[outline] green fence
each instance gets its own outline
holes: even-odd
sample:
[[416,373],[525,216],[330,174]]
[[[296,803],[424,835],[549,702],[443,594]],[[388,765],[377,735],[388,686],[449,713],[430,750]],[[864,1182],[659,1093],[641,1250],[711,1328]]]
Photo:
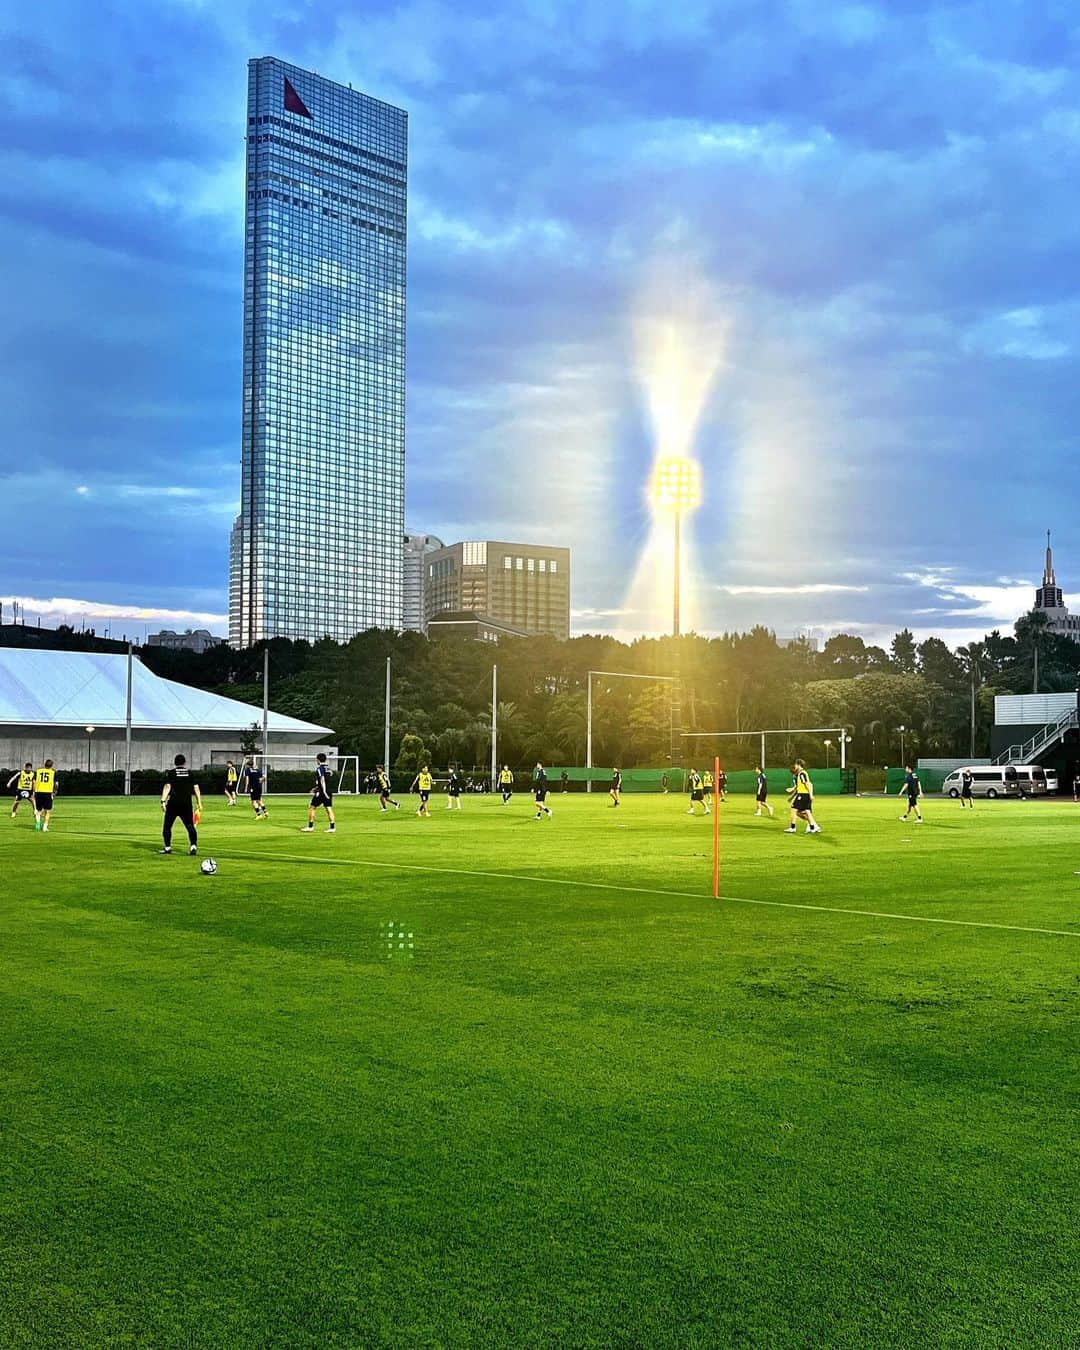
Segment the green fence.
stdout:
[[[941,793],[947,773],[939,770],[919,769],[918,776],[924,793]],[[889,794],[897,795],[903,787],[906,775],[904,769],[889,767],[886,776],[886,790]]]
[[[661,792],[663,778],[666,772],[669,791],[677,793],[685,790],[689,769],[631,769],[622,771],[622,789],[626,793]],[[605,790],[611,781],[612,769],[596,767],[590,769],[555,766],[547,769],[549,782],[556,787],[563,773],[578,791],[591,777],[595,790]],[[810,770],[815,793],[819,795],[838,795],[855,791],[854,771],[832,768]],[[754,794],[756,790],[756,775],[751,769],[727,773],[727,792],[731,794]],[[765,771],[770,795],[783,796],[792,781],[791,770],[770,768]],[[703,761],[697,768],[700,773],[712,765]]]

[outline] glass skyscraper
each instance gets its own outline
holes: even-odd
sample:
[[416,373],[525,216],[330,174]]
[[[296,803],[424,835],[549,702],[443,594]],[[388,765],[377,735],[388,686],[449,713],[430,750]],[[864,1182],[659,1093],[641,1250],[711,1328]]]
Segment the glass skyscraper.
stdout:
[[245,244],[241,511],[233,531],[230,566],[230,642],[243,647],[268,637],[345,639],[369,626],[401,627],[403,595],[407,116],[406,112],[271,57],[249,62]]

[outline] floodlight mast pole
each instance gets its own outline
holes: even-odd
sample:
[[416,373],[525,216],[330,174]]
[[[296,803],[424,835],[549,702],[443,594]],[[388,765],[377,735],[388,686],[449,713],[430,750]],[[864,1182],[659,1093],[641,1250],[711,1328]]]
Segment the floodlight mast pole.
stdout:
[[497,665],[493,665],[492,676],[491,740],[491,779],[492,789],[494,791],[497,781]]
[[127,651],[126,696],[125,742],[125,754],[124,796],[130,796],[132,783],[132,711],[133,679],[133,644],[129,641]]
[[680,606],[681,554],[681,517],[682,513],[680,505],[676,504],[674,512],[674,575],[673,598],[673,637],[677,639],[681,636]]
[[388,654],[386,659],[385,678],[384,723],[384,751],[383,768],[385,773],[389,776],[390,766],[390,733],[391,711],[391,658]]
[[262,745],[264,774],[268,777],[268,727],[269,705],[269,646],[264,644],[263,681]]
[[[588,671],[587,676],[587,733],[586,756],[586,771],[592,771],[592,737],[593,717],[592,694],[592,671]],[[586,788],[587,794],[592,792],[592,783],[591,772],[587,772]]]

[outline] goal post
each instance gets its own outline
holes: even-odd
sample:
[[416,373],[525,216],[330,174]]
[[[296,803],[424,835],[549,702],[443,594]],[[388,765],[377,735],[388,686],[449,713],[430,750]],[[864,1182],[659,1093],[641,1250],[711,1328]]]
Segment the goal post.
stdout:
[[592,793],[592,777],[590,772],[593,768],[593,676],[611,679],[620,679],[641,680],[664,683],[673,686],[677,686],[677,679],[673,676],[606,671],[589,669],[587,673],[587,717],[586,740],[586,767],[587,772],[586,793]]
[[[360,773],[359,756],[354,754],[339,754],[328,749],[324,752],[301,754],[255,752],[247,756],[237,753],[217,751],[212,752],[212,767],[223,768],[227,759],[232,759],[242,774],[244,762],[250,759],[256,767],[262,768],[264,776],[264,795],[272,795],[275,791],[275,780],[282,785],[277,788],[278,794],[301,794],[309,790],[313,777],[317,753],[326,753],[328,766],[337,794],[360,794]],[[305,776],[310,782],[300,781]]]

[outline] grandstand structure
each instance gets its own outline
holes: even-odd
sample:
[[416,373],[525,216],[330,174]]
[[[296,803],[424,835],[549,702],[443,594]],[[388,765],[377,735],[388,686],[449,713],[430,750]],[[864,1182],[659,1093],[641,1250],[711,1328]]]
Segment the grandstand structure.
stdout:
[[[126,654],[0,647],[0,768],[52,758],[59,772],[74,770],[101,772],[127,767],[129,659]],[[319,749],[334,753],[332,729],[272,712],[266,714],[267,746],[262,746],[263,708],[162,678],[131,657],[131,768],[161,770],[170,766],[176,753],[184,753],[192,766],[200,767],[241,752],[243,741],[254,733],[260,749],[292,755],[316,754]]]

